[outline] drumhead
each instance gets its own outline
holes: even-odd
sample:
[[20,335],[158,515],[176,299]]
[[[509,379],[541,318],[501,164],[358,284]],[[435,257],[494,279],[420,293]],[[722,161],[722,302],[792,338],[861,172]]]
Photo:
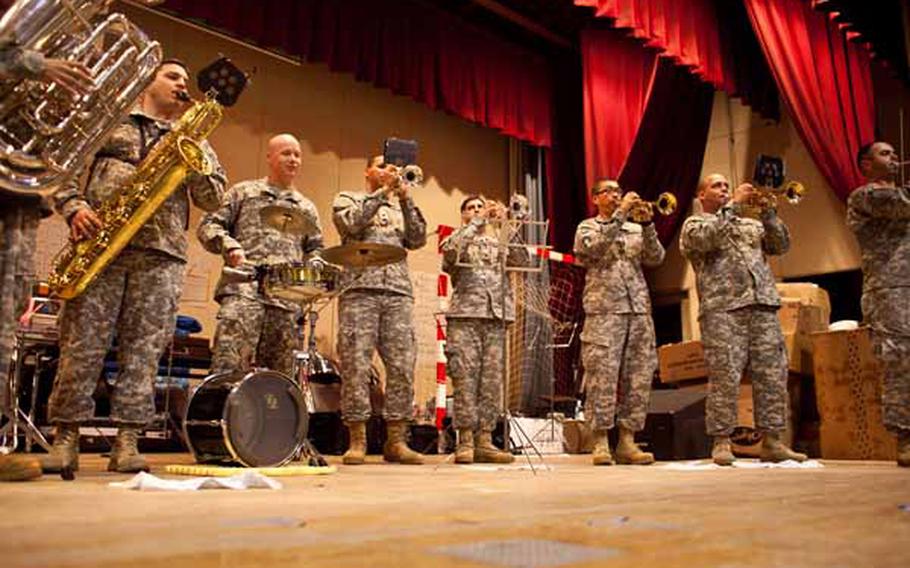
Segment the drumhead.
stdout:
[[300,388],[290,379],[279,372],[264,370],[249,373],[233,388],[224,411],[227,439],[232,454],[245,465],[252,467],[265,467],[281,465],[291,460],[306,440],[308,416]]

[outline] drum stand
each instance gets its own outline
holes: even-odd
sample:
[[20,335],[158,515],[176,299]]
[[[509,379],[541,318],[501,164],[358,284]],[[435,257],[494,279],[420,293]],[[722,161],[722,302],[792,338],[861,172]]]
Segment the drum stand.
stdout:
[[[315,299],[311,301],[301,303],[302,314],[300,322],[300,328],[298,336],[299,343],[305,343],[306,350],[295,350],[293,376],[299,380],[308,412],[313,412],[315,405],[309,383],[309,378],[316,353],[315,327],[318,319],[318,310],[314,309]],[[300,457],[306,456],[310,466],[326,466],[327,462],[318,450],[312,445],[307,437],[304,441],[300,451]]]
[[[19,393],[23,370],[24,359],[33,347],[40,346],[41,342],[33,342],[30,346],[25,338],[17,334],[13,353],[14,369],[9,378],[7,408],[0,409],[0,417],[7,417],[7,422],[0,430],[0,454],[12,453],[18,445],[18,436],[20,427],[24,434],[26,451],[30,451],[32,444],[36,442],[46,451],[50,452],[51,446],[40,430],[33,422],[34,412],[37,401],[37,395],[40,372],[40,363],[36,362],[36,366],[31,393],[31,409],[29,414],[25,413],[19,405]],[[36,353],[36,358],[41,356]]]

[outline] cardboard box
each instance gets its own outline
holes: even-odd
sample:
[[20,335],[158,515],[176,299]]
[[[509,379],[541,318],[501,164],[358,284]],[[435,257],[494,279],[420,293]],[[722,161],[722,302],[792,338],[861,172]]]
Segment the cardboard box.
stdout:
[[825,329],[830,320],[831,309],[829,296],[826,290],[813,283],[805,283],[795,282],[793,283],[777,283],[777,288],[779,293],[782,297],[793,298],[798,298],[803,304],[817,307],[820,311],[821,320],[825,322]]
[[672,383],[685,380],[707,378],[708,374],[704,359],[704,349],[700,340],[663,345],[658,348],[659,374],[662,383]]
[[881,393],[882,371],[873,353],[868,328],[862,327],[855,330],[814,333],[811,337],[814,348],[814,365],[816,400],[821,423],[819,432],[821,457],[829,459],[896,460],[896,446],[894,438],[885,428],[882,422],[881,405]]

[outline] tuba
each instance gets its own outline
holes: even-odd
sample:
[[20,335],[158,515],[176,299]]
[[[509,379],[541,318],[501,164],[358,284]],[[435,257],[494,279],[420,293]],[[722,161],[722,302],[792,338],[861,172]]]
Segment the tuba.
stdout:
[[20,195],[43,195],[52,191],[87,160],[103,142],[107,135],[123,118],[154,75],[162,60],[160,43],[151,40],[120,13],[105,15],[112,0],[19,0],[0,18],[0,40],[15,41],[20,48],[39,51],[46,57],[84,63],[95,79],[91,89],[86,95],[74,95],[55,84],[29,79],[0,79],[0,191]]
[[48,280],[53,295],[67,300],[80,295],[100,272],[115,258],[139,230],[180,185],[190,171],[209,176],[214,168],[201,145],[222,120],[223,107],[233,105],[248,80],[228,59],[222,58],[199,72],[200,89],[207,93],[205,100],[194,103],[175,123],[172,129],[157,143],[120,190],[96,210],[103,227],[94,236],[75,243],[68,243],[55,257]]

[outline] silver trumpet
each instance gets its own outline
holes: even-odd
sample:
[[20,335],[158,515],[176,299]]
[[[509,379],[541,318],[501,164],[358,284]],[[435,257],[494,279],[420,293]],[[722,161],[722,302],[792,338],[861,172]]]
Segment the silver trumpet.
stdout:
[[43,195],[52,191],[74,173],[98,149],[112,129],[119,124],[153,77],[162,60],[160,43],[151,40],[121,13],[106,14],[112,0],[17,0],[0,21],[0,40],[14,40],[21,48],[39,51],[46,57],[83,63],[95,77],[91,88],[86,95],[75,95],[55,84],[26,79],[0,79],[0,190],[19,195]]

